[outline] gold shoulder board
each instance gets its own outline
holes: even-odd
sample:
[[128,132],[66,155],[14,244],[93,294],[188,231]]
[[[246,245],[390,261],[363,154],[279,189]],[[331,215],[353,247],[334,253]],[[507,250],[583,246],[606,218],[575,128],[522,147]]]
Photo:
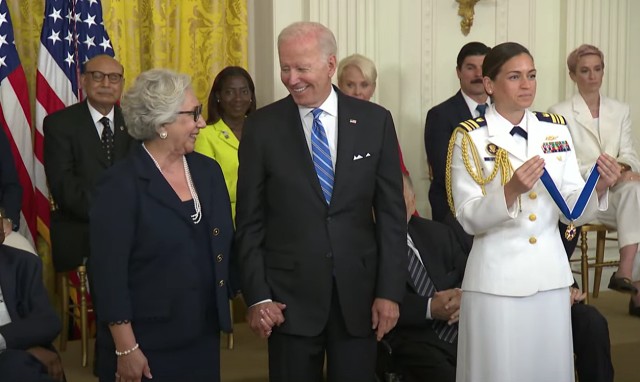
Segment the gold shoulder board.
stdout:
[[562,125],[566,125],[566,123],[565,119],[562,115],[543,112],[534,112],[539,121]]
[[467,131],[468,132],[470,132],[476,129],[487,125],[487,124],[486,120],[482,117],[478,117],[480,118],[470,119],[462,122],[457,126]]

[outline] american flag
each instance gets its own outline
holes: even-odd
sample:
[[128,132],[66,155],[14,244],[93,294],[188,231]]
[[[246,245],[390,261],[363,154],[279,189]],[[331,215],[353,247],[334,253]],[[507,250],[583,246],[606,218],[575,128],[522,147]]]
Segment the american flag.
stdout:
[[16,164],[19,180],[23,190],[20,223],[20,232],[33,244],[36,231],[36,212],[33,181],[34,169],[30,106],[26,78],[15,47],[14,34],[8,7],[6,1],[0,0],[0,122],[9,140],[13,157]]
[[58,110],[78,102],[84,98],[79,86],[81,65],[96,55],[102,54],[115,55],[108,35],[104,27],[101,2],[97,0],[46,0],[44,18],[40,41],[36,90],[36,127],[35,142],[38,230],[49,243],[49,196],[43,164],[43,121],[45,116]]

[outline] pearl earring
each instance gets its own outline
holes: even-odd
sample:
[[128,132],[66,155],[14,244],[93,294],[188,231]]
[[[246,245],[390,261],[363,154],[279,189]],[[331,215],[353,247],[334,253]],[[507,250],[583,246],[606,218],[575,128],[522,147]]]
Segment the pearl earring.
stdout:
[[168,134],[166,131],[161,131],[159,134],[160,138],[164,140],[165,139],[167,138]]

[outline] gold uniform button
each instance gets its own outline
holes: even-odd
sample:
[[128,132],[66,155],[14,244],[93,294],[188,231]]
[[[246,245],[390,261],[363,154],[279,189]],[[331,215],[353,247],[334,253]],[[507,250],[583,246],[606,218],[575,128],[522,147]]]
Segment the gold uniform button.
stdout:
[[220,280],[218,284],[219,284],[220,287],[223,287],[225,285],[225,281],[224,280]]
[[529,220],[531,221],[535,221],[537,218],[538,217],[534,214],[530,214],[529,216]]
[[529,198],[532,199],[536,199],[537,197],[537,196],[536,192],[532,192],[529,194]]
[[213,233],[214,236],[218,236],[220,232],[219,228],[215,227],[217,228],[214,228],[212,233]]
[[216,257],[216,261],[219,262],[221,262],[223,260],[223,256],[222,254],[218,254]]
[[531,237],[529,240],[530,244],[536,244],[537,240],[535,237]]

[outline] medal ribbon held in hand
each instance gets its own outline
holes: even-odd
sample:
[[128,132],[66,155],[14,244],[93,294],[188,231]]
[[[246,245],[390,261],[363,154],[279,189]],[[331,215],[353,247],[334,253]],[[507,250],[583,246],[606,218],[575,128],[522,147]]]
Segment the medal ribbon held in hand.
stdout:
[[600,176],[596,163],[591,171],[583,189],[580,194],[576,203],[572,211],[568,207],[564,199],[557,188],[553,180],[545,168],[541,179],[545,187],[561,211],[570,223],[565,232],[565,238],[568,240],[572,240],[575,236],[576,232],[576,228],[573,222],[576,219],[581,216]]

